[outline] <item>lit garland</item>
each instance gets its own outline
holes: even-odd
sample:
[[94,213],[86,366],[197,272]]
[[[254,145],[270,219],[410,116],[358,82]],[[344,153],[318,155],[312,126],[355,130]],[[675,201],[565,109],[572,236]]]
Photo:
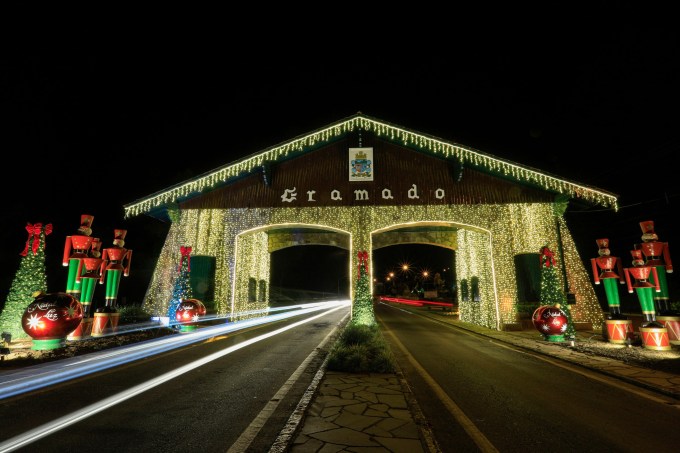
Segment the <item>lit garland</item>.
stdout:
[[357,255],[358,261],[358,274],[354,302],[353,300],[352,319],[352,323],[363,325],[373,325],[376,323],[373,309],[373,305],[371,293],[371,286],[369,282],[368,262],[369,258],[368,252],[364,251],[359,251]]
[[254,316],[242,314],[252,310],[263,310],[268,308],[268,298],[257,297],[257,291],[263,290],[256,284],[256,295],[255,300],[250,300],[248,292],[249,286],[249,279],[254,279],[256,283],[264,280],[269,287],[270,275],[270,255],[268,251],[268,241],[266,232],[261,230],[256,232],[244,232],[237,239],[237,247],[235,251],[237,256],[236,267],[239,271],[234,280],[233,292],[234,296],[231,310],[234,320],[245,319]]
[[[578,302],[573,313],[575,321],[592,322],[594,327],[603,324],[603,315],[586,271],[563,219],[554,215],[552,205],[545,203],[511,205],[480,205],[335,207],[210,209],[181,211],[178,221],[172,224],[161,253],[143,305],[150,313],[165,313],[170,299],[178,261],[176,251],[182,243],[198,244],[194,249],[195,254],[216,256],[215,289],[215,308],[219,314],[239,316],[241,312],[265,307],[269,301],[248,301],[248,278],[269,282],[268,230],[295,226],[330,230],[346,235],[350,246],[349,275],[356,275],[357,259],[353,250],[372,250],[372,235],[399,227],[422,225],[447,224],[458,228],[457,236],[456,265],[458,280],[479,278],[480,301],[459,301],[461,320],[499,330],[504,323],[515,323],[517,291],[513,257],[521,253],[535,253],[543,244],[555,242],[557,219],[560,223],[566,269],[571,291],[575,293]],[[351,280],[350,294],[354,294],[356,277]],[[557,266],[563,265],[558,256]]]
[[490,236],[488,232],[482,232],[469,229],[460,229],[458,233],[458,249],[456,253],[456,275],[459,280],[464,279],[470,282],[474,276],[480,279],[479,289],[480,301],[475,301],[471,290],[466,301],[462,300],[462,290],[459,302],[460,320],[493,328],[498,328],[499,314],[496,303],[488,303],[488,301],[496,301],[496,295],[494,291],[492,266],[494,259],[489,259],[491,251]]
[[534,184],[543,189],[566,195],[570,198],[581,198],[595,204],[618,209],[616,196],[519,165],[484,153],[433,137],[414,132],[358,114],[352,117],[277,146],[272,147],[231,164],[219,168],[207,174],[125,206],[125,218],[150,212],[154,209],[168,205],[218,186],[261,167],[265,162],[269,163],[284,159],[295,153],[301,153],[315,146],[326,144],[357,129],[371,131],[382,138],[426,151],[447,158],[455,157],[465,166],[472,166],[511,178],[520,182]]
[[570,307],[572,316],[575,322],[590,322],[595,329],[600,329],[604,323],[604,317],[603,312],[592,284],[590,275],[584,266],[573,239],[563,217],[559,217],[562,240],[562,247],[564,256],[565,268],[570,291],[575,294],[576,304]]

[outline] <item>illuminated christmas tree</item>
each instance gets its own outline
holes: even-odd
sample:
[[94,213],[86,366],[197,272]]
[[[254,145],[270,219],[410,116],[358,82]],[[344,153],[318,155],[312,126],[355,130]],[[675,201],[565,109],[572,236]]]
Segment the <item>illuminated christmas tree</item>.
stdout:
[[558,278],[554,257],[554,253],[545,245],[540,251],[541,269],[541,277],[540,300],[543,305],[550,305],[555,306],[562,310],[567,317],[567,328],[564,335],[568,338],[575,337],[575,330],[567,300],[566,295]]
[[48,224],[43,227],[42,223],[30,224],[26,226],[28,237],[24,250],[19,254],[22,256],[19,268],[12,283],[0,317],[0,331],[10,333],[13,340],[29,338],[21,326],[21,320],[25,310],[34,300],[33,294],[38,291],[47,292],[47,283],[45,261],[45,239],[52,231],[52,225]]
[[173,289],[172,298],[169,305],[168,312],[169,321],[170,325],[176,324],[176,312],[182,300],[192,298],[192,292],[190,284],[190,259],[191,247],[186,247],[182,246],[180,249],[181,253],[180,263],[178,269],[178,275],[175,281]]
[[358,253],[358,278],[352,312],[352,322],[364,325],[371,325],[375,324],[375,319],[373,309],[373,303],[370,288],[368,268],[368,253],[365,251]]

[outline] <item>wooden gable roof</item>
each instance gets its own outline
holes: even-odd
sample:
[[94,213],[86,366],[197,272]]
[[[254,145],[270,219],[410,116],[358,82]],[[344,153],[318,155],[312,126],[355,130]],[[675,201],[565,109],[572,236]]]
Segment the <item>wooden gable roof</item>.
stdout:
[[[142,214],[158,216],[168,207],[179,204],[184,208],[224,208],[293,206],[292,201],[282,205],[282,190],[293,189],[300,195],[295,198],[295,207],[313,200],[315,206],[369,204],[374,205],[510,203],[523,202],[550,202],[557,196],[617,209],[617,196],[611,193],[562,178],[470,148],[384,122],[359,113],[348,118],[257,153],[151,195],[125,206],[125,218]],[[350,182],[348,178],[348,147],[373,147],[376,172],[372,182]],[[356,190],[365,191],[365,197],[359,201],[351,194]],[[408,196],[414,188],[418,191],[418,198]],[[391,197],[383,196],[386,189]]]

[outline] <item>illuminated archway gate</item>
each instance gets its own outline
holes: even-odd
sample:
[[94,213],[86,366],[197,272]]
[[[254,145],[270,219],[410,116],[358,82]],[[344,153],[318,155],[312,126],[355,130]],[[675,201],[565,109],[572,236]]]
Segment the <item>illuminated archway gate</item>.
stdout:
[[[267,229],[270,225],[298,224],[345,231],[349,234],[352,246],[350,250],[371,250],[371,232],[391,227],[396,224],[437,221],[454,223],[458,226],[456,270],[459,279],[476,276],[480,279],[480,303],[459,301],[459,306],[462,320],[494,328],[513,322],[516,288],[513,257],[518,253],[525,253],[540,249],[541,245],[550,242],[554,234],[554,222],[530,225],[527,220],[536,217],[551,218],[552,205],[536,204],[519,207],[510,205],[452,206],[436,208],[438,219],[428,206],[405,209],[398,207],[375,208],[371,215],[365,215],[364,209],[356,207],[336,208],[303,208],[224,210],[191,210],[183,212],[180,220],[172,225],[158,262],[174,263],[180,245],[190,243],[203,254],[223,249],[226,253],[217,253],[215,293],[216,308],[221,314],[256,309],[247,297],[248,279],[268,280],[269,264]],[[173,279],[171,273],[155,273],[145,304],[156,312],[163,313],[172,292]],[[579,268],[579,257],[572,243],[565,255],[568,267]],[[508,231],[527,231],[531,234],[509,240]],[[584,268],[573,276],[587,283],[588,278]],[[355,253],[350,253],[352,270],[357,266]],[[476,219],[476,226],[455,219]]]
[[480,297],[474,304],[458,301],[462,320],[497,329],[514,322],[517,296],[514,255],[536,252],[547,243],[561,256],[557,264],[564,267],[570,290],[575,293],[578,302],[571,310],[575,320],[601,325],[603,315],[588,276],[557,205],[556,195],[576,197],[594,204],[617,205],[614,196],[446,142],[358,115],[255,155],[125,207],[127,216],[143,213],[160,217],[171,211],[173,221],[144,302],[145,308],[155,314],[164,314],[171,296],[180,245],[191,245],[195,254],[215,256],[215,306],[219,314],[231,314],[267,304],[253,295],[253,283],[269,282],[268,233],[272,228],[293,225],[338,232],[347,235],[351,269],[356,269],[356,251],[372,251],[372,234],[410,223],[438,223],[456,226],[456,271],[458,278],[478,277]]

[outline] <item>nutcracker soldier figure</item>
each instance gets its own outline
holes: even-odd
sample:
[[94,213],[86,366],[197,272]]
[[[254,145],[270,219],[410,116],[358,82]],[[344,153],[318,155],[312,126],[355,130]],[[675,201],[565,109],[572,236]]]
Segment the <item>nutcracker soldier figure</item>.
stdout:
[[91,306],[97,281],[101,279],[101,271],[100,267],[102,262],[100,249],[102,244],[98,238],[94,238],[89,252],[87,257],[80,260],[78,275],[76,282],[81,284],[81,303],[83,306],[85,317],[90,317]]
[[94,217],[91,215],[81,215],[81,222],[76,234],[66,237],[63,258],[62,262],[63,266],[69,268],[66,287],[66,293],[71,295],[80,301],[81,293],[81,283],[77,281],[79,264],[82,258],[86,258],[94,238],[90,237],[92,233],[91,227]]
[[609,309],[609,314],[605,324],[608,341],[614,343],[625,343],[629,333],[633,334],[632,322],[621,314],[619,292],[617,285],[617,279],[619,284],[625,284],[624,275],[621,260],[617,257],[610,256],[609,240],[606,238],[596,240],[599,249],[598,252],[599,257],[591,259],[592,270],[595,284],[599,284],[602,282],[604,287]]
[[635,248],[641,250],[644,256],[646,265],[655,267],[657,271],[658,280],[660,292],[654,295],[654,300],[656,312],[660,315],[671,315],[668,286],[666,278],[666,273],[673,273],[673,268],[670,256],[668,243],[658,241],[658,237],[654,230],[654,221],[644,221],[639,223],[643,233],[641,238],[643,242],[635,246]]
[[676,345],[680,345],[680,313],[673,310],[670,306],[670,300],[666,275],[673,272],[672,262],[671,262],[668,243],[658,241],[658,237],[654,230],[654,221],[639,222],[643,233],[642,237],[643,243],[637,245],[636,248],[640,249],[645,257],[646,261],[646,265],[653,266],[657,269],[658,280],[661,291],[655,295],[654,299],[656,311],[658,315],[656,319],[668,329],[670,343]]
[[[656,319],[656,315],[654,307],[653,292],[660,292],[656,268],[651,266],[646,265],[642,257],[642,252],[636,249],[631,251],[633,268],[624,268],[629,293],[633,293],[634,288],[637,294],[641,307],[643,318],[640,330],[645,348],[660,350],[666,350],[670,349],[670,344],[667,329],[660,323]],[[650,277],[652,278],[655,283],[650,283]],[[631,275],[635,281],[634,284],[631,280]]]
[[609,240],[606,238],[602,239],[597,239],[596,242],[599,248],[598,253],[599,257],[591,259],[594,280],[595,284],[603,283],[607,299],[609,310],[609,319],[624,319],[624,315],[621,315],[619,294],[617,284],[617,279],[620,284],[625,284],[624,276],[621,262],[618,257],[610,256]]
[[81,285],[81,304],[83,308],[83,318],[79,327],[68,335],[67,340],[78,340],[91,334],[93,318],[90,316],[93,298],[97,282],[101,277],[101,264],[102,262],[100,249],[102,244],[98,238],[94,238],[87,258],[80,259],[77,275],[76,282]]
[[114,333],[117,329],[119,314],[116,309],[119,284],[122,276],[129,277],[132,251],[124,248],[124,241],[127,231],[120,229],[115,229],[114,234],[113,247],[103,249],[102,260],[100,269],[101,273],[100,282],[102,285],[106,280],[105,306],[96,310],[92,333],[93,337],[103,335],[109,321],[111,322],[111,329]]

